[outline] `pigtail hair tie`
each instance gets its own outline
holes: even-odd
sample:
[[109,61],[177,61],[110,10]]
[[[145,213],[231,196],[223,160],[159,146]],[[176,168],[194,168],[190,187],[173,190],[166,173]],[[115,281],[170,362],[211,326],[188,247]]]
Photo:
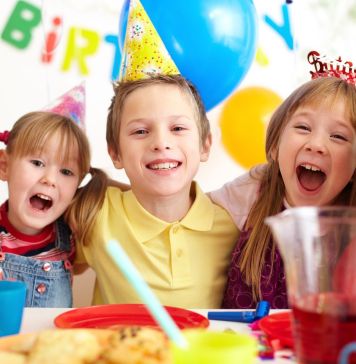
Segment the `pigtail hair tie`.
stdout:
[[3,142],[6,146],[7,144],[9,139],[10,133],[9,131],[3,131],[5,132],[0,132],[0,142]]

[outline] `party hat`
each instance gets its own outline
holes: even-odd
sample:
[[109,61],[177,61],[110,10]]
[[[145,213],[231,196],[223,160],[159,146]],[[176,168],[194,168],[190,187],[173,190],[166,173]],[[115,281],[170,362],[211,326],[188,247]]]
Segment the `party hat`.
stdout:
[[343,61],[340,55],[337,59],[331,59],[325,55],[321,56],[319,52],[315,51],[310,51],[307,56],[309,64],[314,65],[314,70],[310,72],[312,79],[323,77],[336,77],[341,79],[348,83],[356,85],[356,69],[351,61]]
[[179,70],[170,56],[163,42],[139,0],[131,0],[128,15],[128,19],[121,65],[119,81],[129,81],[145,78],[150,74],[158,73],[167,74],[180,74]]
[[85,91],[84,82],[79,85],[74,87],[58,98],[45,107],[43,111],[50,111],[54,113],[66,116],[70,118],[79,126],[85,131]]

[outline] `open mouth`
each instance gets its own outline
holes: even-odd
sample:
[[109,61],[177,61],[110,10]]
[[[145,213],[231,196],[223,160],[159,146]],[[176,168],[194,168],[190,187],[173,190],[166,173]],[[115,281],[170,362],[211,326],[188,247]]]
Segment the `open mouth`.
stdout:
[[174,169],[181,165],[181,162],[166,162],[162,163],[151,163],[147,165],[148,170],[149,169],[156,170],[169,170]]
[[48,196],[41,194],[36,194],[30,198],[30,203],[32,207],[33,208],[38,210],[45,211],[51,208],[52,206],[52,199]]
[[322,170],[315,166],[308,164],[303,164],[298,166],[296,171],[298,179],[300,184],[305,190],[310,191],[315,191],[320,188],[323,183],[324,183],[326,179],[326,175]]

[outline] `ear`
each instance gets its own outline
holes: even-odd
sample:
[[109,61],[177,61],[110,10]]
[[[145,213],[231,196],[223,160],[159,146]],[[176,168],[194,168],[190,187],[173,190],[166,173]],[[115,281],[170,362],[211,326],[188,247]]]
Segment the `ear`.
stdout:
[[7,181],[8,167],[8,155],[6,151],[2,149],[1,151],[0,149],[0,180],[5,181]]
[[200,160],[201,162],[205,162],[208,160],[212,143],[212,135],[213,134],[209,133],[204,143],[201,148],[201,155]]
[[108,148],[108,152],[110,156],[114,166],[117,169],[122,169],[123,167],[122,163],[121,158],[118,152],[116,152],[113,148],[109,146]]

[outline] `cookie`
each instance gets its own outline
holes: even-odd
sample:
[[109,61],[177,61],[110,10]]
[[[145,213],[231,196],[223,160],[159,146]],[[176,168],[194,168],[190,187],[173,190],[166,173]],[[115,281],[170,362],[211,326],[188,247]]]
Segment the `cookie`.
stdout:
[[22,354],[14,353],[10,352],[0,351],[0,363],[5,364],[25,364],[26,362],[26,356]]
[[162,332],[152,328],[146,327],[133,327],[123,327],[109,337],[108,344],[102,355],[102,363],[109,364],[168,364],[172,363],[170,353],[168,340]]
[[79,364],[95,362],[95,361],[100,355],[103,349],[94,333],[87,330],[78,329],[68,330],[62,329],[64,330],[50,330],[41,332],[38,336],[28,356],[28,364]]

